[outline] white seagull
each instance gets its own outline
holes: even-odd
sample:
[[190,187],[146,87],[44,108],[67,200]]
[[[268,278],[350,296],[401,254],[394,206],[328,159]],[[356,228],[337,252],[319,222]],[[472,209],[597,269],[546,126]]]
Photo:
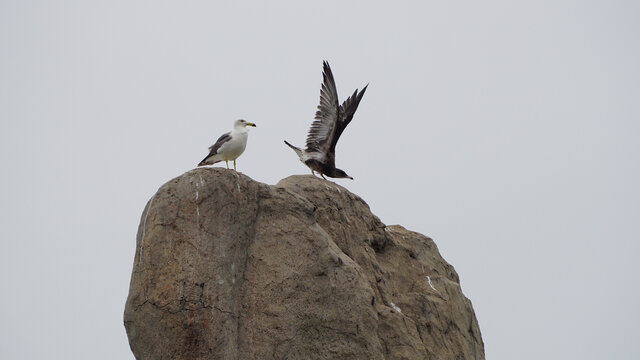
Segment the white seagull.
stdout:
[[224,134],[218,138],[215,144],[209,147],[210,153],[197,165],[200,166],[211,165],[224,160],[226,163],[228,170],[229,168],[228,160],[233,160],[234,170],[236,170],[236,160],[244,151],[247,145],[248,133],[247,126],[257,127],[254,123],[248,122],[242,119],[235,121],[233,130]]
[[317,171],[326,180],[324,175],[334,178],[345,178],[354,179],[342,170],[335,167],[335,148],[341,134],[352,119],[357,108],[368,86],[367,84],[359,93],[357,88],[353,94],[340,105],[338,103],[338,97],[334,78],[328,62],[323,61],[323,81],[321,89],[320,103],[306,140],[306,149],[295,147],[285,140],[285,144],[293,149],[303,163],[311,169],[313,176]]

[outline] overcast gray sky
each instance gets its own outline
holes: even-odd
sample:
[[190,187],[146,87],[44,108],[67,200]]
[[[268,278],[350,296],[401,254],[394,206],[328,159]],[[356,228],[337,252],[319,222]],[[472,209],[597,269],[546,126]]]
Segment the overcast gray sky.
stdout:
[[473,301],[489,359],[640,359],[640,318],[637,256],[640,251],[640,124],[640,3],[633,1],[334,1],[312,2],[112,1],[4,1],[0,2],[0,136],[0,220],[0,359],[132,359],[122,321],[135,247],[135,235],[144,205],[160,185],[192,168],[206,155],[207,147],[239,117],[255,122],[245,154],[238,161],[239,171],[270,185],[289,175],[309,173],[282,139],[302,146],[318,102],[322,59],[330,61],[341,99],[370,82],[356,115],[337,147],[337,165],[356,179],[336,181],[364,198],[385,224],[400,224],[434,238],[443,256],[459,272],[463,291]]

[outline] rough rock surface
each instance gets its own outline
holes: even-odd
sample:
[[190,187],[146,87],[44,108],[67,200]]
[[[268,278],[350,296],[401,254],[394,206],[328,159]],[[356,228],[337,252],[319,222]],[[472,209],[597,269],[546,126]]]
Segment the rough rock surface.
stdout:
[[291,176],[272,186],[256,182],[242,174],[219,168],[199,168],[186,173],[162,186],[144,208],[137,237],[137,248],[124,319],[131,349],[138,359],[484,359],[484,349],[479,328],[471,303],[462,293],[455,269],[443,260],[431,239],[398,226],[386,226],[374,215],[363,200],[339,185],[311,176]]

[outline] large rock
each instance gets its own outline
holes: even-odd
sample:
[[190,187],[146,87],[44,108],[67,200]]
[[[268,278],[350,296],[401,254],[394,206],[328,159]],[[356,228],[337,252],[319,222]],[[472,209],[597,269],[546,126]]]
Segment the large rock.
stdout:
[[364,201],[341,186],[310,176],[291,176],[272,186],[256,182],[241,173],[219,168],[198,168],[164,184],[147,204],[142,216],[137,238],[137,248],[124,319],[131,349],[138,359],[484,359],[484,349],[477,321],[470,302],[462,293],[455,269],[443,260],[431,239],[398,226],[385,226],[370,210]]

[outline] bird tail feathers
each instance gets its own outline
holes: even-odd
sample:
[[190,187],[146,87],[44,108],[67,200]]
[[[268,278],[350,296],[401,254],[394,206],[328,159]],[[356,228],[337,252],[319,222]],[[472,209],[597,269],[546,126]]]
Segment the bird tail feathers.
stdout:
[[284,139],[284,143],[287,145],[296,152],[299,157],[302,158],[303,154],[303,151],[299,148],[295,146],[292,145],[285,140]]
[[214,156],[206,156],[197,166],[199,167],[208,165],[212,165],[223,160],[219,159],[215,159],[217,158]]

